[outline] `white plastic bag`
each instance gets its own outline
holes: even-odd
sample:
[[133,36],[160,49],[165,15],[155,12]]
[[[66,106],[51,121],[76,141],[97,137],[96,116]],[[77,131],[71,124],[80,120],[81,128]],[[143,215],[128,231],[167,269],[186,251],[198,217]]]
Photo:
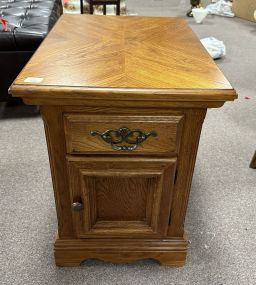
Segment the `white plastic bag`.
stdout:
[[206,49],[209,53],[213,59],[221,58],[221,57],[226,55],[226,49],[225,44],[221,41],[220,41],[213,37],[209,37],[207,38],[201,39],[201,42]]
[[219,1],[213,4],[208,5],[205,9],[207,10],[209,14],[213,14],[217,15],[230,17],[234,17],[234,13],[232,11],[232,3],[230,1],[220,0]]

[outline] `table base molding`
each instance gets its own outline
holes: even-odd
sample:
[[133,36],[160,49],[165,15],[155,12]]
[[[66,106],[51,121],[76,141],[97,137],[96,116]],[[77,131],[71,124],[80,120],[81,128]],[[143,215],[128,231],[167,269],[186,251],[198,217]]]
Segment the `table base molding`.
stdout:
[[172,266],[183,266],[185,263],[187,251],[187,243],[184,238],[163,240],[154,239],[133,239],[135,240],[127,239],[61,239],[57,238],[54,247],[55,261],[57,266],[79,266],[84,261],[88,259],[96,259],[116,263],[128,263],[146,259],[156,259],[161,265]]

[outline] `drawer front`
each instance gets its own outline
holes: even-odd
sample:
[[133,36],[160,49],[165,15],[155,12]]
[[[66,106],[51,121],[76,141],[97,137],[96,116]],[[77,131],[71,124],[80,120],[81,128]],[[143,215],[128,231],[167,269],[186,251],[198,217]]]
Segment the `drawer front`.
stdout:
[[178,153],[179,146],[182,129],[183,115],[163,116],[102,116],[94,115],[72,114],[65,114],[64,118],[67,152],[72,154],[83,153],[97,154],[95,153],[106,154],[154,154],[165,155]]

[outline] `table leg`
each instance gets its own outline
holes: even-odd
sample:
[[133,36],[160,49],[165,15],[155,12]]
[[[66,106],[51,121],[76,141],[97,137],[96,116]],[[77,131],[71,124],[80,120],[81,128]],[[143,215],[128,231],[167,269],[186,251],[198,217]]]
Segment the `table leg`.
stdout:
[[92,0],[90,0],[89,7],[90,14],[93,14],[93,5]]
[[190,0],[191,5],[191,9],[187,12],[187,16],[192,17],[193,17],[192,10],[194,8],[200,7],[201,3],[201,0]]
[[80,9],[82,15],[83,13],[83,0],[80,0]]
[[250,168],[256,169],[256,151],[255,153],[250,164]]
[[106,4],[104,4],[103,7],[103,14],[106,15]]
[[120,15],[120,2],[119,0],[116,6],[116,15]]
[[0,102],[0,119],[4,114],[5,108],[7,104],[7,102]]

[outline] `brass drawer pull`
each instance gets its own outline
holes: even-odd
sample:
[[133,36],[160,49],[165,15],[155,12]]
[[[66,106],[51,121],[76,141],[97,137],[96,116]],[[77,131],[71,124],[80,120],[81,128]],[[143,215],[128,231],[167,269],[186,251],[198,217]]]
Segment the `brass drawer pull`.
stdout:
[[157,133],[156,131],[152,131],[148,133],[146,133],[139,129],[136,129],[132,130],[128,128],[124,127],[117,129],[111,129],[101,133],[98,131],[92,131],[89,133],[93,136],[99,136],[107,143],[111,145],[112,149],[122,151],[132,151],[136,149],[141,143],[145,141],[148,137],[152,136],[153,137],[157,137]]

